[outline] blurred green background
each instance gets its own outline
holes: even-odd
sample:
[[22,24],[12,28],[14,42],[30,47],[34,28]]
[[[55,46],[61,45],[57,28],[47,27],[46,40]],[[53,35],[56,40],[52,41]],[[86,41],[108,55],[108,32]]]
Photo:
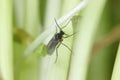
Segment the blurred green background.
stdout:
[[[53,65],[51,72],[49,74],[42,72],[43,66],[44,66],[41,61],[45,56],[46,50],[45,46],[42,44],[33,52],[27,57],[24,57],[24,53],[25,51],[36,38],[47,29],[54,23],[55,23],[54,18],[58,19],[71,10],[80,3],[83,1],[81,0],[0,0],[0,80],[45,80],[45,79],[40,78],[41,76],[45,77],[45,76],[49,78],[47,79],[46,77],[46,80],[68,80],[66,79],[72,80],[68,78],[70,73],[71,64],[72,58],[71,56],[67,56],[70,52],[66,52],[66,48],[65,50],[64,47],[60,47],[60,51],[58,52],[62,51],[64,53],[60,55],[60,57],[57,63]],[[111,80],[111,77],[114,75],[113,70],[114,64],[116,59],[116,55],[119,49],[118,50],[120,34],[120,29],[114,30],[118,27],[120,27],[120,0],[106,0],[101,3],[96,3],[101,1],[99,0],[88,0],[88,6],[85,8],[80,12],[74,15],[79,19],[76,24],[73,17],[71,23],[67,29],[65,29],[65,32],[70,33],[74,33],[74,31],[78,29],[82,34],[82,29],[80,24],[85,24],[92,23],[93,20],[93,25],[97,25],[96,29],[94,29],[94,33],[90,44],[90,50],[88,50],[89,53],[87,58],[91,58],[85,61],[89,62],[87,63],[89,64],[85,66],[87,71],[86,70],[85,80]],[[75,37],[70,39],[63,41],[73,47],[77,45],[72,45],[76,43]],[[97,42],[103,46],[101,48],[98,44],[98,51],[95,51],[94,55],[92,52],[94,50],[93,47],[97,44]],[[100,8],[104,10],[101,10],[100,15],[97,15],[96,10],[98,10],[98,12]],[[97,23],[94,23],[94,18],[96,17],[100,17],[97,19]],[[88,31],[86,27],[85,33],[89,36]],[[103,6],[97,7],[97,4],[104,4]],[[88,20],[87,20],[83,18],[87,16],[88,16]],[[120,78],[116,79],[112,78],[112,80],[119,80]],[[108,41],[104,42],[104,41],[108,39]],[[49,64],[47,63],[43,63],[47,65]],[[89,8],[87,8],[91,6],[93,7]],[[96,15],[93,14],[96,13]],[[98,42],[101,41],[101,43]],[[90,20],[91,17],[91,22]],[[82,44],[77,44],[80,45]],[[76,53],[78,52],[77,50]]]

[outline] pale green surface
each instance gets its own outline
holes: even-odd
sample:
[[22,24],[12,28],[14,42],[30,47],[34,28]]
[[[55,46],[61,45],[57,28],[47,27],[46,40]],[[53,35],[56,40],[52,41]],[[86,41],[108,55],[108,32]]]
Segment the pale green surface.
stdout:
[[112,76],[111,80],[120,80],[120,43],[119,46],[118,50],[117,55],[114,66]]
[[60,16],[64,15],[66,13],[72,9],[77,5],[79,4],[81,0],[62,0],[62,4],[60,10]]
[[[101,49],[94,53],[94,54],[89,62],[89,68],[87,72],[88,76],[87,75],[87,80],[109,80],[111,79],[111,75],[114,62],[114,60],[116,52],[117,49],[116,48],[117,46],[115,42],[115,44],[113,43],[114,44],[105,47]],[[109,34],[112,29],[114,29],[114,27],[112,25],[110,9],[111,9],[109,5],[109,1],[108,1],[103,12],[101,17],[100,22],[98,25],[99,26],[96,32],[95,41],[96,42],[102,38],[106,35],[110,35]]]
[[[77,29],[79,32],[75,41],[74,53],[72,57],[72,61],[70,71],[69,80],[86,80],[86,76],[88,65],[89,56],[92,46],[93,42],[93,38],[95,34],[96,28],[99,26],[97,26],[99,22],[99,20],[101,16],[103,10],[106,2],[106,0],[89,0],[88,6],[87,7],[84,13],[83,18],[79,24],[78,26],[79,28]],[[99,3],[100,4],[95,4],[95,3]]]
[[[27,46],[26,47],[26,42],[22,42],[20,43],[14,43],[15,49],[14,47],[15,51],[15,79],[18,80],[38,80],[39,73],[38,75],[39,69],[38,71],[39,67],[37,66],[39,65],[38,61],[39,63],[38,55],[37,57],[34,51],[34,54],[32,54],[26,57],[25,58],[23,53],[25,49]],[[21,1],[19,0],[18,3],[24,3],[20,6],[23,7],[22,5],[24,5],[23,11],[21,10],[17,10],[16,13],[21,12],[19,13],[24,14],[20,16],[24,18],[24,20],[23,18],[24,23],[22,23],[15,27],[17,27],[23,25],[22,28],[23,29],[29,34],[31,39],[35,38],[38,35],[40,27],[38,23],[39,23],[39,12],[38,14],[39,8],[39,0],[27,0]],[[20,20],[17,20],[16,23],[20,23]],[[19,7],[19,5],[15,5],[18,7]],[[19,16],[18,14],[17,18]]]
[[45,17],[44,26],[46,30],[49,26],[50,28],[50,24],[51,25],[55,22],[54,19],[54,18],[57,19],[59,18],[59,16],[61,5],[61,0],[47,0],[45,13]]
[[39,27],[40,27],[38,23],[39,23],[39,19],[38,12],[39,8],[38,10],[39,6],[39,0],[25,0],[25,8],[24,21],[25,21],[24,24],[25,29],[32,37],[36,37],[37,36],[39,31]]
[[5,80],[14,80],[13,75],[13,53],[12,48],[13,50],[12,39],[12,0],[0,0],[0,62],[2,78]]
[[[50,76],[50,80],[67,80],[68,77],[69,67],[70,62],[69,64],[71,54],[69,50],[61,44],[61,45],[58,49],[58,53],[59,57],[58,55],[58,60],[56,64],[54,65],[53,65]],[[68,11],[74,7],[74,5],[75,5],[79,4],[76,2],[79,0],[68,0],[70,1],[66,0],[63,0],[63,2],[61,6],[62,6],[60,13],[61,11],[61,15],[66,13],[66,11]],[[69,35],[73,34],[73,27],[74,27],[71,23],[71,21],[70,21],[66,28],[63,29],[64,32]],[[72,49],[72,47],[73,37],[69,37],[71,38],[64,39],[63,42],[65,44],[70,48]],[[69,20],[67,22],[63,24],[63,26],[66,25]],[[69,5],[72,3],[72,6]]]
[[23,28],[24,28],[24,22],[25,22],[24,18],[25,4],[24,2],[27,0],[14,0],[14,8],[15,16],[14,14],[15,18],[15,23],[16,27]]

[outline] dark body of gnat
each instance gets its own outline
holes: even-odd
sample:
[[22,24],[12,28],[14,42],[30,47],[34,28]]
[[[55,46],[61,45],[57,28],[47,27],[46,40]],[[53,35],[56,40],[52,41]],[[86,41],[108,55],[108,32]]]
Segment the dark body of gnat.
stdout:
[[[57,25],[58,29],[59,27],[59,32],[57,32],[57,27],[56,29],[56,33],[55,34],[49,42],[47,46],[47,53],[48,55],[52,55],[54,52],[56,48],[56,58],[55,63],[57,61],[58,55],[58,49],[61,44],[67,48],[72,52],[72,51],[68,46],[63,43],[62,42],[64,38],[67,38],[73,35],[74,34],[70,35],[66,34],[62,29],[62,27],[61,29],[57,22],[55,18],[55,21]],[[63,36],[66,35],[66,37]],[[64,27],[66,27],[65,25]]]

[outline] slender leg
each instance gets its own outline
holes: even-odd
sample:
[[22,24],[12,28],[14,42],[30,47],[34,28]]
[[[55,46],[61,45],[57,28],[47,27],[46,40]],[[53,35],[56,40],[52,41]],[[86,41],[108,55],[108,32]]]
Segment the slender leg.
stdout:
[[56,50],[56,55],[55,64],[57,62],[58,54],[58,49],[61,44],[61,42],[57,45]]
[[74,33],[65,37],[62,38],[67,38],[72,36],[77,33]]
[[56,30],[55,34],[57,34],[57,28],[56,26]]
[[58,56],[58,49],[61,44],[66,47],[66,48],[70,50],[71,54],[72,52],[72,51],[68,46],[61,42],[60,42],[56,48],[56,55],[55,64],[57,62]]
[[61,44],[71,51],[72,54],[72,51],[68,46],[63,43],[61,43]]
[[55,64],[57,62],[58,54],[58,46],[56,49],[56,55]]

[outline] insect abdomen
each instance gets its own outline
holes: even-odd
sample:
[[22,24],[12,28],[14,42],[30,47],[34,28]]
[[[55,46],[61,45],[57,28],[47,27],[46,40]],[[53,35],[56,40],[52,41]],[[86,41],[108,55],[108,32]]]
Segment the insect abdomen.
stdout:
[[60,41],[56,41],[55,38],[52,38],[48,44],[47,47],[47,53],[48,55],[52,55],[56,47],[59,42]]

